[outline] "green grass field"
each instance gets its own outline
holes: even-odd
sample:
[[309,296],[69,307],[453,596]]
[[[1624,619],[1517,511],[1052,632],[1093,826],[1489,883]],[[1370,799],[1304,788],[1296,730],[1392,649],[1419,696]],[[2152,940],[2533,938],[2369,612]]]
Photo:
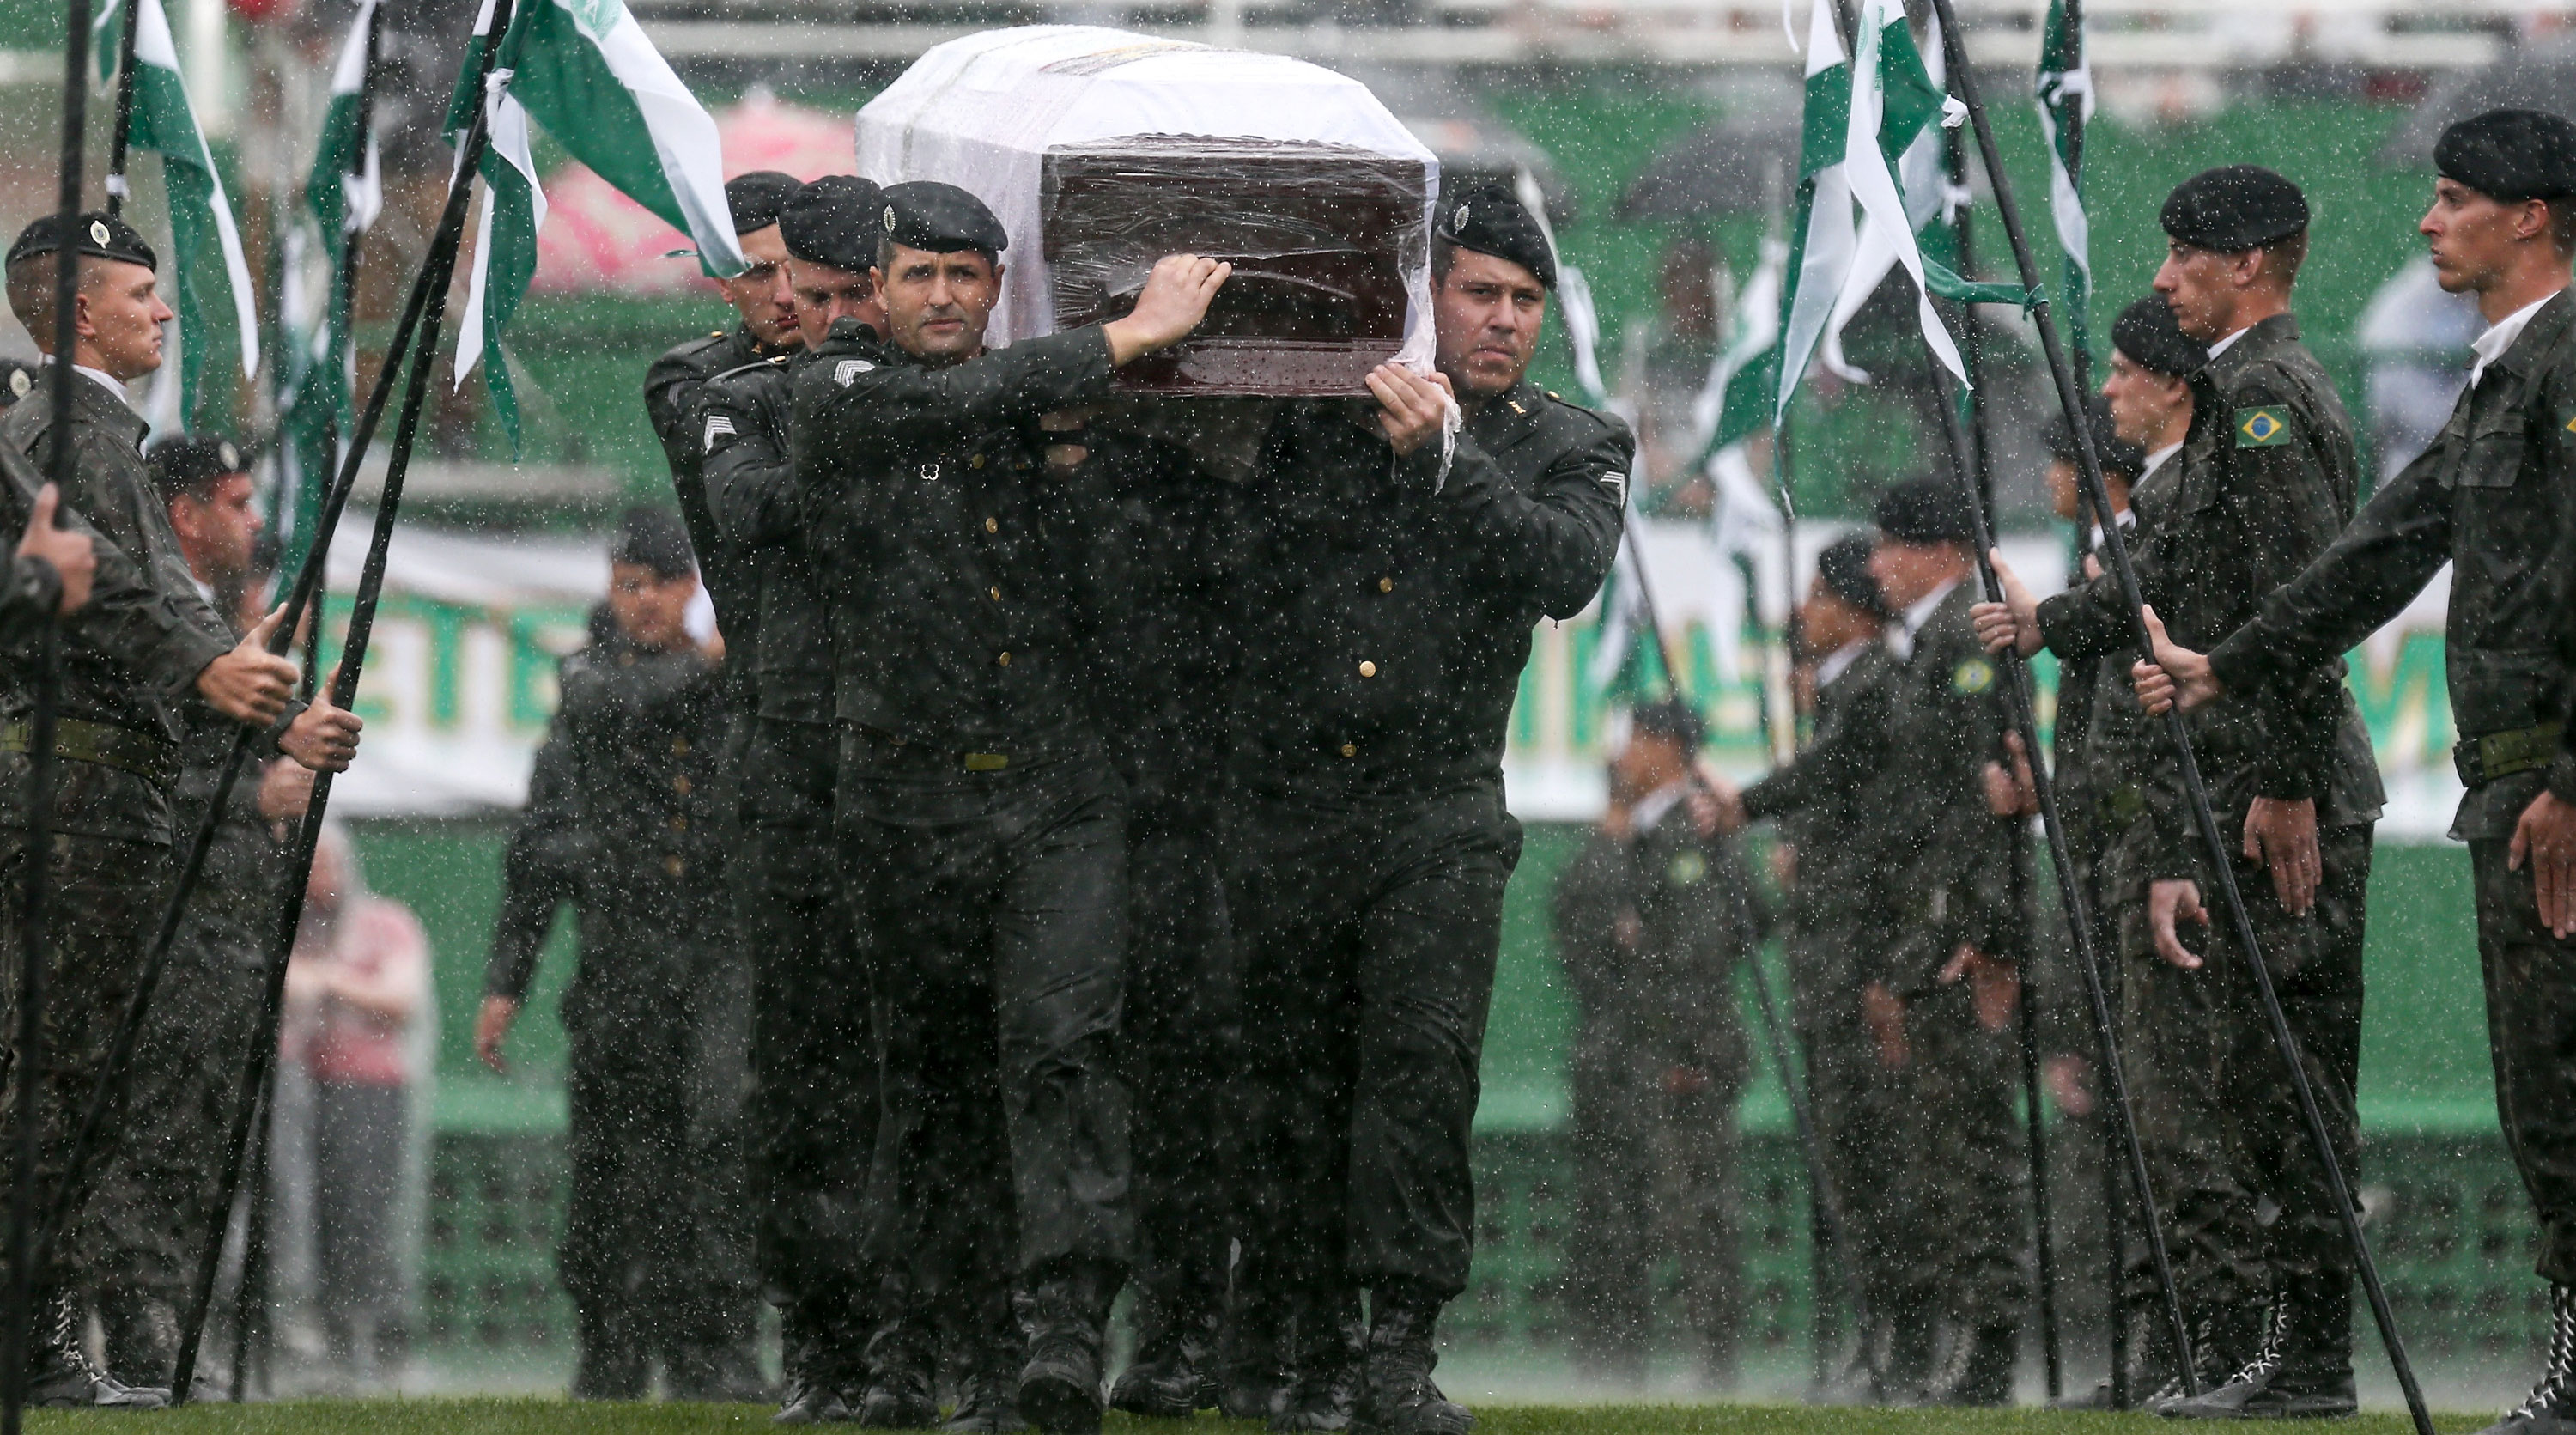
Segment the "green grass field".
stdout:
[[[768,1407],[673,1404],[577,1404],[556,1400],[420,1399],[416,1400],[298,1401],[242,1406],[213,1403],[145,1417],[69,1412],[31,1415],[30,1429],[48,1432],[150,1431],[154,1435],[320,1435],[352,1432],[382,1435],[687,1435],[699,1431],[768,1429]],[[2178,1428],[2148,1415],[2073,1414],[2032,1410],[1980,1411],[1890,1410],[1730,1404],[1565,1406],[1490,1404],[1479,1406],[1479,1435],[1841,1435],[1853,1431],[1900,1432],[1904,1435],[2141,1435]],[[2294,1428],[2332,1429],[2346,1435],[2410,1435],[2403,1412],[2372,1412],[2344,1422],[2312,1422]],[[1259,1435],[1259,1424],[1204,1418],[1187,1427],[1192,1435]],[[1164,1435],[1177,1427],[1111,1415],[1104,1435]],[[2461,1435],[2487,1424],[2492,1415],[2445,1415],[2437,1421],[2445,1435]]]

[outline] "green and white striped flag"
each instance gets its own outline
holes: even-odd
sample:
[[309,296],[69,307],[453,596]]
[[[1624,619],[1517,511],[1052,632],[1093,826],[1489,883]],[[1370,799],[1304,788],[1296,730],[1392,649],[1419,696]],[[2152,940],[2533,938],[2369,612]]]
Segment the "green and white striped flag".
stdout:
[[1844,172],[1853,88],[1852,67],[1837,31],[1832,0],[1813,0],[1806,51],[1805,88],[1794,227],[1781,302],[1781,344],[1775,361],[1771,421],[1775,429],[1785,422],[1787,408],[1824,333],[1851,266],[1856,240],[1851,191]]
[[[1861,0],[1856,21],[1857,54],[1854,61],[1844,170],[1855,200],[1867,216],[1850,280],[1874,286],[1887,269],[1865,262],[1870,250],[1889,250],[1915,284],[1921,333],[1934,354],[1964,385],[1969,381],[1959,349],[1933,305],[1915,218],[1894,168],[1944,113],[1948,96],[1931,79],[1908,25],[1902,0]],[[1925,203],[1923,223],[1939,216],[1937,191]]]
[[365,113],[366,78],[372,57],[378,0],[362,0],[339,52],[331,77],[328,106],[312,168],[306,180],[304,200],[327,244],[338,250],[343,236],[366,232],[380,212],[382,195],[377,136]]
[[1735,299],[1728,344],[1713,363],[1709,380],[1694,410],[1695,429],[1708,435],[1699,450],[1702,464],[1722,450],[1750,436],[1766,422],[1775,386],[1782,318],[1781,294],[1787,267],[1788,247],[1774,236],[1763,239],[1758,264]]
[[180,392],[177,421],[190,426],[198,420],[211,357],[222,349],[217,306],[228,298],[237,330],[239,370],[245,379],[258,371],[260,348],[254,289],[239,232],[212,155],[196,119],[161,0],[132,0],[109,9],[94,26],[102,73],[112,73],[126,16],[136,16],[130,149],[161,154],[172,233],[171,273],[176,294]]
[[2065,264],[2066,292],[2058,306],[2069,327],[2073,347],[2080,353],[2087,345],[2090,276],[2089,257],[2089,223],[2081,193],[2080,131],[2093,112],[2095,98],[2085,51],[2080,9],[2071,17],[2067,0],[2052,0],[2044,23],[2042,48],[2036,80],[2036,99],[2041,123],[2051,151],[2051,213]]
[[[515,9],[482,94],[471,93],[481,38],[491,29],[493,2],[484,0],[447,122],[450,134],[462,134],[478,103],[488,110],[490,145],[478,168],[486,192],[454,368],[459,386],[489,348],[495,349],[533,274],[545,205],[530,147],[530,119],[540,123],[570,154],[649,211],[691,236],[706,273],[730,276],[746,267],[730,222],[718,134],[714,121],[674,74],[620,0],[522,0]],[[517,445],[519,418],[503,360],[484,365],[498,415]]]

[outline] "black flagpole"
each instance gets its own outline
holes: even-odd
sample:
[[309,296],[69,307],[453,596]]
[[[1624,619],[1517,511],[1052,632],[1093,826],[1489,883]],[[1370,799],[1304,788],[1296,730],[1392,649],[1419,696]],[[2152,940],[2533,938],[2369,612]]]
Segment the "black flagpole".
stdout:
[[111,0],[111,4],[120,4],[126,9],[119,36],[117,80],[108,172],[105,183],[107,209],[110,214],[120,214],[131,189],[126,172],[134,95],[135,62],[140,0]]
[[[420,338],[411,348],[408,378],[368,552],[332,684],[332,702],[344,708],[354,701],[379,600],[404,479],[423,410],[475,173],[488,138],[488,102],[478,103],[458,149],[456,172],[415,293],[421,299]],[[255,1096],[276,1056],[285,975],[303,909],[306,883],[327,811],[333,773],[318,773],[287,871],[289,882],[281,895],[268,963],[262,1019],[242,1071],[217,1211],[229,1215],[241,1182]],[[223,1245],[218,1237],[201,1256],[191,1305],[184,1322],[173,1390],[174,1402],[188,1398]],[[509,24],[512,0],[498,0],[478,61],[478,95]],[[405,353],[399,344],[390,349],[370,404],[369,420],[379,414],[386,386]],[[364,444],[352,445],[332,497],[334,516],[346,499]]]
[[[0,1303],[0,1435],[19,1435],[28,1388],[33,1307],[41,1247],[36,1238],[44,1069],[43,1020],[46,932],[60,671],[57,614],[40,618],[27,751],[26,820],[14,1063],[16,1094],[6,1289]],[[67,342],[77,295],[80,257],[75,235],[83,197],[90,5],[87,0],[69,0],[58,187],[53,344],[55,371],[50,391],[48,472],[59,497],[73,492],[74,449],[71,441],[72,351]]]
[[[2306,1134],[2325,1175],[2377,1328],[2406,1399],[2417,1435],[2437,1435],[2332,1143],[2235,876],[2228,844],[2217,824],[2181,712],[2167,712],[2166,725],[2202,841],[2213,860],[2214,881],[2248,966],[2276,1044],[2290,1074]],[[2112,513],[2099,461],[2069,363],[2044,297],[2037,294],[2038,273],[2017,213],[2000,153],[1967,63],[1952,0],[1934,0],[1959,95],[1968,108],[2022,283],[2033,290],[2032,314],[2062,407],[2075,437],[2081,477],[2098,513]],[[2105,545],[2132,620],[2138,654],[2151,661],[2152,647],[2143,616],[2143,599],[2125,540],[2116,524],[2104,524]]]

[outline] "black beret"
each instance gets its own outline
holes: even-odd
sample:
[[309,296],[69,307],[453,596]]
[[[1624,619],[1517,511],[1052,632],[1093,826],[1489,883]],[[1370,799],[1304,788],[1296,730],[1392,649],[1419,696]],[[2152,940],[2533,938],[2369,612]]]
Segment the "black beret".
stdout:
[[863,275],[876,264],[878,245],[884,233],[882,219],[883,193],[873,182],[853,175],[829,175],[803,185],[783,206],[778,219],[783,243],[793,257]]
[[[100,211],[79,215],[71,228],[76,250],[81,255],[141,265],[157,271],[157,255],[139,232],[119,217]],[[25,227],[7,251],[5,263],[11,267],[27,258],[58,252],[62,246],[60,213],[46,213]]]
[[2196,248],[2223,253],[2238,253],[2278,242],[2309,227],[2310,210],[2297,185],[2271,169],[2253,165],[2234,165],[2203,171],[2174,188],[2159,215],[2162,226],[2171,239]]
[[1434,236],[1459,247],[1505,259],[1528,269],[1543,287],[1552,291],[1557,281],[1556,259],[1547,233],[1511,189],[1491,183],[1463,190],[1443,200]]
[[2113,347],[2143,369],[2170,378],[2190,378],[2207,365],[2208,356],[2206,346],[2182,333],[2168,303],[2161,296],[2151,295],[2130,303],[2115,319],[2111,333]]
[[975,250],[996,261],[1009,242],[1001,222],[981,200],[962,188],[937,181],[912,181],[885,187],[882,193],[881,233],[899,246],[938,253]]
[[1957,483],[1925,478],[1906,481],[1884,492],[1875,505],[1874,516],[1877,527],[1887,539],[1906,544],[1974,543],[1976,535],[1974,516]]
[[2433,156],[2437,173],[2490,197],[2507,202],[2565,197],[2576,193],[2576,124],[2557,114],[2525,109],[2496,109],[2450,125],[2437,140]]
[[1818,574],[1827,590],[1843,601],[1864,612],[1884,619],[1892,616],[1877,580],[1868,567],[1873,544],[1866,535],[1854,533],[1844,536],[1822,550],[1818,557]]
[[186,493],[197,490],[223,476],[247,471],[246,454],[231,440],[216,435],[180,433],[152,445],[146,454],[146,463],[160,496],[165,504]]
[[609,554],[612,562],[641,565],[653,571],[658,578],[669,579],[696,571],[691,541],[679,516],[668,508],[638,507],[625,511]]
[[[2132,481],[2144,465],[2145,451],[2117,436],[2108,401],[2097,394],[2086,400],[2085,415],[2097,459],[2105,472]],[[2073,430],[2061,412],[2050,415],[2042,438],[2052,459],[2073,465],[2080,461]]]
[[1668,698],[1638,707],[1632,713],[1631,733],[1640,737],[1661,737],[1675,740],[1688,752],[1695,752],[1705,743],[1706,720],[1692,704],[1677,697]]
[[732,225],[738,236],[779,223],[782,207],[802,186],[802,182],[784,172],[764,170],[745,173],[726,182],[725,188]]

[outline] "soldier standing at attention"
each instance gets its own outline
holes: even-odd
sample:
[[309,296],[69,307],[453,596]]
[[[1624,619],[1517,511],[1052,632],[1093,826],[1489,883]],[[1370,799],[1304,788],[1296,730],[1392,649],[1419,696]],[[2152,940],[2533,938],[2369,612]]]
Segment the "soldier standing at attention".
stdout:
[[2490,1427],[2487,1435],[2551,1435],[2576,1421],[2576,1061],[2576,750],[2567,745],[2572,653],[2565,644],[2570,544],[2576,542],[2576,302],[2567,293],[2576,245],[2576,125],[2553,113],[2497,109],[2450,126],[2436,144],[2434,201],[2420,222],[2442,288],[2474,294],[2489,328],[2475,341],[2468,383],[2435,443],[2380,490],[2347,530],[2238,628],[2190,635],[2166,615],[2154,665],[2139,668],[2139,695],[2158,711],[2174,700],[2203,722],[2299,685],[2396,615],[2447,563],[2452,574],[2446,623],[2446,676],[2459,739],[2454,756],[2466,789],[2450,834],[2470,846],[2499,1116],[2539,1226],[2537,1272],[2551,1289],[2549,1362],[2531,1398]]
[[740,1273],[707,1269],[706,1183],[739,1189],[740,1174],[707,1169],[707,1047],[724,1039],[707,992],[738,962],[723,871],[724,711],[716,669],[686,636],[685,615],[698,587],[686,532],[667,510],[640,509],[626,515],[611,554],[610,633],[563,663],[560,704],[531,774],[529,804],[504,858],[504,884],[475,1035],[478,1054],[497,1071],[558,906],[569,901],[579,917],[579,965],[563,1000],[562,1020],[570,1040],[569,1214],[557,1264],[576,1309],[579,1350],[572,1394],[579,1399],[641,1399],[656,1355],[677,1399],[751,1399],[761,1394],[750,1358],[750,1294]]
[[1828,1290],[1847,1264],[1859,1273],[1864,1308],[1875,1317],[1856,1342],[1856,1366],[1840,1378],[1883,1388],[1900,1294],[1896,1253],[1909,1248],[1904,1206],[1897,1200],[1899,1073],[1881,1060],[1863,1022],[1861,992],[1878,967],[1893,916],[1886,874],[1894,858],[1879,842],[1880,795],[1887,765],[1888,686],[1897,666],[1882,637],[1893,617],[1868,566],[1872,545],[1867,534],[1851,534],[1823,549],[1799,619],[1800,642],[1812,660],[1812,737],[1793,763],[1746,788],[1728,823],[1775,818],[1784,847],[1786,947],[1801,1043],[1807,1054],[1816,1137],[1845,1218],[1848,1249],[1826,1252],[1816,1283]]
[[[1231,907],[1240,946],[1254,1153],[1247,1165],[1263,1204],[1252,1245],[1256,1288],[1285,1302],[1292,1383],[1274,1429],[1334,1430],[1354,1420],[1386,1435],[1462,1435],[1474,1418],[1432,1382],[1436,1318],[1465,1287],[1475,1230],[1470,1140],[1505,887],[1520,854],[1521,830],[1505,806],[1500,762],[1507,720],[1538,620],[1573,617],[1595,594],[1615,555],[1634,442],[1622,423],[1553,398],[1525,381],[1557,270],[1547,236],[1508,190],[1487,188],[1452,197],[1433,236],[1431,266],[1439,374],[1429,379],[1389,364],[1368,375],[1375,415],[1335,401],[1290,404],[1272,426],[1246,497],[1242,673],[1233,696]],[[1371,1302],[1364,1350],[1355,1350],[1349,1314],[1360,1290]]]
[[[832,518],[839,541],[836,703],[841,745],[834,814],[879,1029],[882,1118],[872,1169],[869,1259],[884,1270],[903,1270],[939,1207],[977,1202],[989,1245],[1012,1249],[1028,1307],[1016,1407],[1050,1435],[1086,1435],[1100,1425],[1103,1325],[1132,1255],[1127,1089],[1117,1037],[1129,908],[1124,789],[1106,753],[1090,689],[1096,619],[1076,591],[1101,515],[1044,466],[1041,415],[1105,397],[1115,368],[1187,337],[1232,269],[1186,254],[1159,260],[1127,317],[986,351],[985,330],[1000,291],[1006,233],[983,203],[953,185],[913,181],[885,189],[875,279],[885,297],[888,343],[847,321],[794,374],[793,477]],[[949,1181],[938,1166],[971,1155],[1002,1167],[1010,1183],[996,1196],[990,1176]],[[1006,1372],[969,1371],[979,1387]]]
[[[130,1134],[116,1162],[100,1172],[93,1240],[101,1254],[96,1303],[110,1366],[157,1386],[171,1378],[190,1272],[211,1231],[239,1071],[255,1033],[265,989],[266,948],[278,916],[290,824],[303,816],[310,775],[288,759],[253,762],[234,787],[174,944],[137,1051],[123,1110]],[[241,615],[254,574],[254,547],[262,522],[245,459],[231,441],[183,436],[152,446],[146,459],[189,572],[220,614]],[[177,833],[194,833],[233,753],[236,725],[203,711],[190,715],[178,790]],[[349,1332],[331,1332],[345,1346]]]
[[[707,380],[698,397],[705,497],[725,550],[752,575],[759,603],[748,649],[728,662],[756,662],[756,707],[740,770],[745,877],[739,902],[753,962],[751,1153],[760,1277],[782,1310],[783,1423],[813,1423],[861,1416],[873,1282],[861,1255],[863,1199],[877,1122],[874,1034],[867,1019],[866,984],[831,845],[832,786],[837,759],[826,557],[789,464],[790,352],[754,360]],[[885,325],[870,275],[880,202],[876,185],[853,176],[829,176],[802,187],[782,205],[776,231],[788,254],[783,269],[803,344],[818,347],[836,322]]]
[[[52,215],[22,230],[5,258],[9,305],[49,360],[22,401],[0,415],[0,446],[9,450],[8,519],[19,522],[40,497],[33,468],[51,462],[55,384],[71,383],[72,486],[59,503],[97,527],[100,593],[62,635],[48,931],[50,941],[38,1178],[49,1191],[63,1180],[72,1128],[99,1078],[135,969],[168,895],[186,708],[199,700],[226,720],[262,728],[259,749],[284,752],[309,768],[343,770],[356,748],[359,720],[327,703],[291,705],[295,665],[263,648],[276,614],[239,640],[198,592],[138,447],[148,426],[126,403],[123,385],[159,369],[166,307],[155,293],[155,256],[139,234],[115,216],[84,214],[66,232]],[[33,1273],[37,1333],[29,1353],[30,1403],[158,1407],[166,1393],[122,1386],[85,1355],[76,1298],[88,1281],[88,1249],[68,1238],[54,1251],[54,1269]],[[0,829],[23,823],[34,655],[24,648],[0,666]],[[15,973],[28,854],[22,841],[0,854],[0,969]],[[61,244],[81,254],[73,312],[57,314],[54,283]],[[14,1092],[1,1092],[0,1136],[13,1141]],[[87,1200],[77,1200],[66,1229],[80,1231],[88,1217]]]
[[1677,1256],[1697,1382],[1706,1390],[1730,1389],[1736,1378],[1744,1315],[1737,1106],[1752,1064],[1738,1009],[1737,965],[1752,955],[1764,925],[1749,871],[1732,840],[1701,832],[1693,768],[1706,735],[1703,718],[1685,701],[1670,698],[1635,710],[1629,740],[1613,764],[1614,805],[1558,888],[1555,914],[1561,954],[1581,1012],[1577,1081],[1588,1066],[1596,1099],[1578,1102],[1578,1277],[1602,1298],[1580,1317],[1609,1336],[1602,1373],[1631,1387],[1642,1381],[1659,1257]]
[[[2325,372],[2299,340],[2291,292],[2307,243],[2308,205],[2294,183],[2265,168],[2239,165],[2205,172],[2176,187],[2161,213],[2170,251],[2154,282],[2184,335],[2209,347],[2210,364],[2193,379],[2194,413],[2166,500],[2155,503],[2134,554],[2146,602],[2181,642],[2213,645],[2257,614],[2265,597],[2329,547],[2357,504],[2358,469],[2349,419]],[[2162,1412],[2192,1418],[2328,1416],[2355,1409],[2350,1354],[2353,1257],[2248,967],[2228,921],[2211,926],[2202,902],[2212,879],[2177,760],[2165,754],[2140,772],[2140,809],[2110,860],[2145,892],[2145,906],[2123,912],[2123,949],[2150,950],[2204,982],[2211,1014],[2211,1066],[2197,1074],[2217,1101],[2227,1161],[2250,1200],[2278,1205],[2240,1305],[2269,1304],[2259,1330],[2223,1330],[2209,1344],[2235,1375],[2196,1399],[2164,1402]],[[2345,1175],[2358,1181],[2359,1134],[2353,1101],[2361,1032],[2364,910],[2373,830],[2383,800],[2375,758],[2335,657],[2246,701],[2192,718],[2192,743],[2222,831],[2243,841],[2229,856]],[[1978,606],[1978,631],[1990,646],[2076,659],[2131,650],[2134,619],[2109,576],[2040,603],[2001,568],[2008,601]],[[2177,931],[2187,921],[2207,932],[2207,952],[2192,952]]]

